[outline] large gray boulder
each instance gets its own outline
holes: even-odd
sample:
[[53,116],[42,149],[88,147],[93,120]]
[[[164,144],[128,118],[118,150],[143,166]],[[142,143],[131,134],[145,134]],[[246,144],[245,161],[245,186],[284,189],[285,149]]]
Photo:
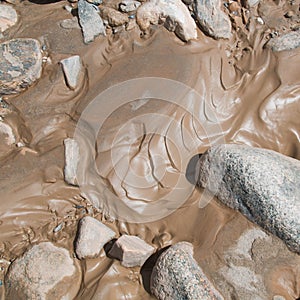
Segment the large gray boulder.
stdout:
[[283,240],[289,248],[289,249],[300,254],[300,161],[291,158],[270,150],[262,149],[241,145],[228,144],[214,146],[204,154],[202,156],[199,162],[199,172],[198,185],[209,190],[216,195],[221,202],[234,209],[238,210],[250,220]]
[[81,280],[81,274],[78,267],[66,249],[54,246],[51,242],[44,242],[34,246],[20,257],[15,260],[10,266],[7,274],[5,280],[6,299],[22,300],[27,299],[52,300],[55,299],[72,299],[77,293],[79,289]]
[[197,20],[202,30],[210,36],[216,39],[221,39],[219,38],[227,39],[231,37],[231,23],[229,17],[221,9],[221,5],[222,5],[220,0],[194,0],[193,5],[193,9]]
[[151,292],[160,300],[180,300],[184,299],[191,300],[199,299],[204,300],[212,300],[223,299],[219,292],[215,289],[193,257],[193,245],[187,242],[180,242],[167,249],[158,259],[154,267],[151,277]]
[[42,56],[40,44],[36,39],[25,39],[21,38],[19,39],[14,39],[0,44],[0,94],[11,94],[18,93],[34,83],[41,76],[42,70]]
[[93,41],[98,35],[105,35],[105,28],[102,20],[94,5],[84,0],[79,0],[78,3],[78,12],[79,22],[82,29],[84,39],[84,43],[88,44],[89,43]]

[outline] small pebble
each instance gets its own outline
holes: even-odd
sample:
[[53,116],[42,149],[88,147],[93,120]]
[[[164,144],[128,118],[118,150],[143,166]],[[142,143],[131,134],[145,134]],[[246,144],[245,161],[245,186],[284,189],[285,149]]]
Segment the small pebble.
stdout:
[[0,281],[0,286],[4,285],[3,284],[3,281],[1,279]]
[[287,18],[292,18],[294,15],[294,11],[288,11],[284,16]]
[[260,17],[257,17],[257,22],[262,25],[264,24],[264,20]]

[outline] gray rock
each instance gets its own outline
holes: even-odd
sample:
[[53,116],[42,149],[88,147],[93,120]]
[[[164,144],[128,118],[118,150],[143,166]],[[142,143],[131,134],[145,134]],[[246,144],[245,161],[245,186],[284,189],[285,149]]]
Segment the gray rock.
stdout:
[[42,55],[39,42],[34,39],[21,39],[14,39],[0,44],[0,94],[11,94],[18,93],[34,83],[41,75],[42,71]]
[[229,18],[221,9],[221,0],[194,0],[193,7],[194,12],[197,20],[202,30],[210,36],[216,39],[221,39],[219,38],[227,39],[231,37],[231,23]]
[[66,82],[70,89],[75,90],[78,85],[78,83],[82,69],[82,65],[81,61],[80,56],[76,55],[62,60],[60,62],[62,65],[66,80]]
[[175,32],[178,37],[184,41],[188,41],[192,39],[196,39],[197,35],[196,24],[191,16],[189,11],[182,1],[178,0],[150,0],[139,7],[137,11],[137,22],[140,27],[142,31],[147,31],[151,24],[158,24],[159,22],[163,22],[165,27],[169,30]]
[[147,259],[155,252],[155,248],[151,246],[141,239],[139,237],[135,236],[123,235],[116,241],[109,253],[111,256],[120,260],[122,265],[126,267],[142,266]]
[[80,154],[79,146],[76,140],[75,140],[71,138],[68,138],[64,140],[65,152],[65,161],[64,174],[64,178],[66,182],[72,185],[77,185],[77,181],[76,177],[78,165],[79,164]]
[[181,242],[172,246],[168,249],[158,258],[151,275],[151,292],[160,300],[172,300],[193,299],[210,300],[223,299],[220,293],[215,289],[193,257],[193,248],[192,244],[185,242]]
[[260,0],[246,0],[246,2],[249,7],[253,7],[259,4]]
[[105,35],[105,28],[103,22],[94,5],[84,0],[79,0],[78,3],[78,12],[79,22],[82,29],[84,39],[84,43],[88,44],[89,43],[93,41],[98,35]]
[[292,50],[296,48],[300,47],[300,30],[296,31],[294,31],[284,34],[280,36],[276,37],[270,39],[266,46],[270,48],[275,52],[278,52],[288,50]]
[[234,209],[238,210],[250,220],[281,239],[285,242],[289,249],[300,254],[300,186],[299,182],[300,174],[300,163],[299,161],[270,150],[256,148],[240,145],[229,144],[214,146],[204,154],[202,156],[199,162],[199,176],[198,183],[201,187],[206,188],[217,196],[221,202]]
[[77,238],[75,244],[75,250],[76,254],[79,259],[94,258],[99,256],[100,252],[105,244],[111,240],[116,236],[115,232],[96,219],[89,216],[86,216],[80,220],[78,229]]
[[66,249],[57,247],[48,241],[34,246],[22,256],[14,261],[10,266],[7,274],[5,280],[6,299],[22,300],[25,299],[41,299],[45,300],[56,299],[72,299],[77,293],[80,287],[81,275],[78,267]]
[[120,10],[127,13],[127,12],[131,12],[136,11],[141,4],[139,1],[131,0],[122,0],[120,4],[119,5]]
[[3,32],[17,23],[18,19],[18,16],[16,11],[12,6],[3,4],[0,4],[0,32]]

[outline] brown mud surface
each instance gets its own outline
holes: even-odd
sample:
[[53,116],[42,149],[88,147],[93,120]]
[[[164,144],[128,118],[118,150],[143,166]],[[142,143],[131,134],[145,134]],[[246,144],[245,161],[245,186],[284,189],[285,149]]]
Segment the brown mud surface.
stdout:
[[[240,214],[220,205],[215,198],[206,205],[202,191],[184,178],[188,162],[197,153],[203,153],[211,144],[219,142],[233,142],[271,149],[300,160],[299,130],[300,126],[300,48],[275,54],[264,46],[271,32],[286,30],[295,25],[284,17],[288,4],[264,0],[258,11],[251,10],[249,18],[254,16],[248,27],[244,26],[245,19],[238,15],[232,16],[234,36],[230,41],[215,41],[198,31],[198,40],[185,44],[161,26],[153,26],[149,36],[142,38],[138,28],[113,34],[109,31],[106,37],[99,37],[91,44],[84,46],[80,29],[62,29],[59,21],[73,17],[62,7],[69,3],[65,1],[46,4],[39,4],[25,1],[16,6],[20,22],[5,35],[5,39],[20,37],[37,38],[45,44],[52,63],[44,65],[42,78],[26,91],[16,96],[4,97],[0,113],[5,115],[14,132],[17,141],[26,145],[19,147],[1,144],[0,153],[0,257],[11,260],[23,253],[32,244],[49,240],[74,252],[73,245],[79,218],[87,214],[97,217],[118,233],[137,235],[159,249],[182,240],[191,242],[195,249],[195,257],[208,276],[226,299],[240,299],[234,293],[231,282],[226,281],[219,270],[231,264],[226,259],[226,253],[247,231],[257,228]],[[197,99],[180,96],[181,87],[176,92],[179,99],[170,101],[150,97],[146,92],[144,98],[117,105],[108,116],[105,109],[97,116],[103,124],[93,149],[98,173],[90,172],[88,166],[93,157],[88,157],[80,174],[98,187],[94,191],[103,203],[96,203],[104,212],[91,206],[78,187],[67,185],[63,179],[64,157],[63,139],[73,137],[78,119],[89,103],[108,88],[128,80],[143,77],[166,78],[184,84],[199,93]],[[144,288],[139,268],[124,268],[118,262],[106,257],[104,251],[99,258],[81,261],[83,277],[80,291],[76,299],[154,299]],[[252,245],[252,254],[263,257],[255,270],[263,279],[266,289],[261,299],[269,299],[278,294],[289,300],[300,298],[300,256],[289,252],[281,241],[272,236],[272,242]],[[59,60],[77,54],[81,57],[85,71],[75,92],[66,87]],[[127,222],[126,215],[134,210],[142,211],[145,206],[154,204],[150,222]],[[178,190],[170,195],[175,206],[163,211],[159,211],[159,200],[172,192],[173,186]],[[158,115],[170,117],[167,121],[152,127],[151,121]],[[259,14],[266,19],[266,25],[257,24],[254,17]],[[117,196],[111,205],[107,188]],[[114,216],[110,216],[110,205],[117,207]],[[134,88],[144,90],[143,84],[139,82]],[[114,99],[108,99],[105,105],[109,108]],[[89,145],[83,143],[86,153],[90,153]],[[272,254],[274,244],[280,252]],[[62,230],[53,230],[62,223]],[[143,282],[147,289],[147,274]],[[120,205],[125,202],[129,210]],[[89,195],[89,185],[84,194]],[[117,215],[121,217],[117,220],[111,221]]]

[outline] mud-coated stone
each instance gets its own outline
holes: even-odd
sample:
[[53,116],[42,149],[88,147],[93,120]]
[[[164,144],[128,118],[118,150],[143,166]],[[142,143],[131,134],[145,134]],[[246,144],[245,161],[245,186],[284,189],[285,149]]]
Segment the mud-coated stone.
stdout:
[[19,39],[14,39],[0,44],[0,94],[11,94],[18,93],[34,83],[41,76],[42,70],[42,55],[39,42],[34,39],[25,39],[21,38]]
[[199,162],[199,174],[198,185],[209,190],[216,195],[221,202],[230,207],[239,211],[250,220],[281,239],[285,242],[289,249],[300,254],[300,180],[300,161],[291,158],[278,153],[274,151],[241,145],[227,144],[214,146],[204,154],[202,156]]
[[79,291],[81,275],[78,267],[66,249],[58,247],[49,242],[44,242],[34,246],[13,262],[10,266],[7,274],[5,280],[6,299],[22,300],[27,299],[51,300],[56,299],[72,299]]
[[220,0],[195,0],[193,4],[193,9],[197,20],[202,30],[210,36],[216,39],[221,39],[219,38],[227,39],[231,37],[231,23],[229,17],[221,9],[221,5],[222,5]]
[[193,245],[187,242],[181,242],[169,247],[158,259],[151,274],[151,292],[160,300],[180,300],[185,299],[218,300],[224,299],[221,295],[214,287],[208,279],[193,257]]

